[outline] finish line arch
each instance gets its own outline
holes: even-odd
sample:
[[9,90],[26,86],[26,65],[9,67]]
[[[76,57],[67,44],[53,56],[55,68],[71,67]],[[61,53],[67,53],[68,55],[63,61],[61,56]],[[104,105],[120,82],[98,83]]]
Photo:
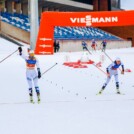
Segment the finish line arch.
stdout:
[[117,11],[93,12],[43,12],[41,18],[39,31],[37,41],[36,43],[35,54],[46,55],[48,55],[53,54],[53,50],[54,34],[54,28],[55,26],[59,26],[68,27],[66,26],[76,27],[74,26],[81,27],[88,26],[99,27],[118,26],[130,26],[134,25],[134,10],[129,10],[131,11]]

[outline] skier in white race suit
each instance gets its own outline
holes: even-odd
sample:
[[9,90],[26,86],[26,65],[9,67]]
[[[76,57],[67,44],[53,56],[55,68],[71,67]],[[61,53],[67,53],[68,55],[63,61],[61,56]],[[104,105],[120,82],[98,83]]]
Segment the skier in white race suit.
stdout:
[[[39,65],[39,61],[37,59],[34,55],[34,51],[30,50],[29,52],[29,56],[25,56],[22,52],[22,48],[20,47],[18,48],[19,52],[19,55],[25,60],[26,64],[26,76],[29,87],[29,91],[30,101],[32,104],[33,100],[33,92],[32,87],[33,87],[32,85],[34,84],[34,87],[37,95],[38,101],[39,103],[40,101],[40,92],[38,84],[38,78],[41,78],[41,74]],[[37,66],[37,70],[36,72],[36,68]]]
[[116,58],[116,60],[106,68],[107,74],[107,79],[105,83],[103,84],[102,88],[99,93],[100,94],[101,94],[111,79],[111,78],[113,75],[115,79],[116,91],[117,89],[117,94],[120,94],[119,87],[118,72],[118,68],[121,66],[122,67],[121,74],[124,74],[124,65],[121,61],[120,58]]

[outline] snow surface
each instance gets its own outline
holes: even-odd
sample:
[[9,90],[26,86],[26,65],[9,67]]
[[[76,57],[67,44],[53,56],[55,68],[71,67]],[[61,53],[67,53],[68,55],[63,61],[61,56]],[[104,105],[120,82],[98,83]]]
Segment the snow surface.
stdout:
[[[92,65],[88,65],[88,68],[78,69],[70,68],[66,66],[62,65],[67,59],[66,57],[72,61],[78,61],[82,57],[83,52],[66,53],[57,53],[53,55],[45,56],[37,56],[39,60],[42,73],[50,67],[57,63],[58,63],[54,68],[49,71],[39,80],[39,84],[41,93],[41,104],[31,104],[29,103],[28,87],[25,74],[26,69],[25,65],[25,61],[16,53],[6,60],[0,64],[0,88],[0,134],[134,134],[134,84],[133,77],[134,79],[134,59],[133,61],[134,49],[132,48],[123,49],[107,50],[107,54],[114,60],[117,56],[121,58],[126,68],[132,69],[132,73],[125,73],[125,75],[121,75],[119,70],[120,91],[126,95],[117,95],[116,92],[114,78],[111,81],[102,95],[96,95],[101,88],[106,78],[105,74],[104,74]],[[7,56],[13,52],[19,47],[3,39],[0,39],[0,61]],[[100,61],[100,57],[104,54],[100,51],[96,51],[92,55],[88,55],[89,59],[94,60],[96,63]],[[112,62],[105,56],[105,60],[102,65],[101,69],[105,71],[105,68]],[[34,93],[34,97],[35,101],[37,100],[35,92]],[[26,49],[24,46],[23,48],[25,51]]]

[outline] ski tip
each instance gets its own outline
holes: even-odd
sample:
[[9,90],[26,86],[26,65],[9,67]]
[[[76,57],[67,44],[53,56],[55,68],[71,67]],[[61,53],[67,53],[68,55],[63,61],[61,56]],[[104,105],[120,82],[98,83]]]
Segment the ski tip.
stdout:
[[30,102],[31,104],[35,104],[35,102]]
[[32,100],[29,102],[32,104],[36,103]]
[[115,93],[118,95],[126,95],[123,93]]
[[95,94],[98,95],[102,95],[99,93]]
[[40,101],[39,101],[36,103],[40,104]]

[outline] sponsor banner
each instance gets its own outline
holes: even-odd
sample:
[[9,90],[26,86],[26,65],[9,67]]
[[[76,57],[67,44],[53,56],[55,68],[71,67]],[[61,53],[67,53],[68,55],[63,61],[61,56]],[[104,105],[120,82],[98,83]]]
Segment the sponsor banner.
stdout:
[[79,26],[77,27],[84,26],[102,27],[115,26],[125,26],[134,25],[134,10],[129,10],[131,11],[113,11],[95,12],[46,12],[42,13],[39,32],[36,47],[36,51],[35,49],[36,54],[40,54],[40,51],[42,52],[41,54],[53,54],[54,30],[54,26]]
[[48,24],[55,26],[119,26],[130,25],[134,25],[134,10],[130,10],[132,11],[114,11],[96,12],[47,12],[43,13],[42,17],[46,17],[46,20]]

